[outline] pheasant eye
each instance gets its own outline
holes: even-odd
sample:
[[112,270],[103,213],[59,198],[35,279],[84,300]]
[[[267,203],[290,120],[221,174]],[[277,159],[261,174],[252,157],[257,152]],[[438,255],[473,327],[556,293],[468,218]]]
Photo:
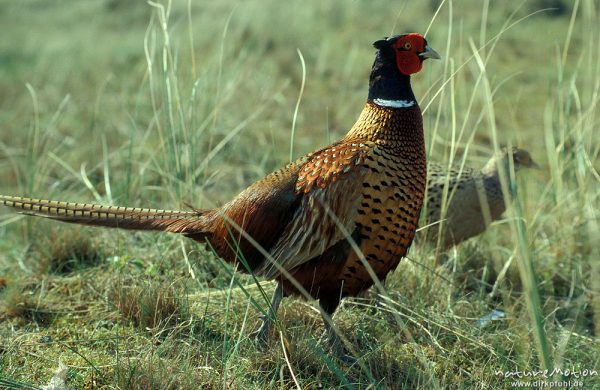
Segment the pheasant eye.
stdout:
[[410,50],[412,46],[411,43],[412,42],[406,42],[403,44],[403,48],[407,50]]

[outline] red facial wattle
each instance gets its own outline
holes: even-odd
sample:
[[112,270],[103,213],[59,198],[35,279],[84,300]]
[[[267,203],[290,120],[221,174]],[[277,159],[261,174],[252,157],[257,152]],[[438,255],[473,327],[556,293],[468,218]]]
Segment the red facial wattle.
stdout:
[[396,58],[397,66],[400,72],[406,75],[410,75],[419,72],[422,67],[422,60],[419,56],[425,49],[425,41],[422,35],[415,33],[400,36],[397,41],[393,44],[396,54]]

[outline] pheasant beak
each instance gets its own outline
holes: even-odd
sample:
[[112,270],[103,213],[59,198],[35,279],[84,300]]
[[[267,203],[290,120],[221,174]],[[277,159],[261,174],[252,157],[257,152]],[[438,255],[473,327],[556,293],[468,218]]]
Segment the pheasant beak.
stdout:
[[541,168],[535,161],[531,160],[530,167],[531,168],[538,170],[542,169]]
[[437,59],[441,59],[441,56],[433,49],[428,45],[425,46],[425,51],[421,53],[417,54],[423,59],[428,59],[426,58]]

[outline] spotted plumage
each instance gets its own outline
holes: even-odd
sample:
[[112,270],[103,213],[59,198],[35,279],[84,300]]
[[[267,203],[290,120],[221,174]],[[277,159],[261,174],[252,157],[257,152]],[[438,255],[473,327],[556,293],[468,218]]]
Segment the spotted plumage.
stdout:
[[[275,313],[283,295],[302,295],[303,290],[318,300],[326,315],[333,315],[342,297],[355,295],[374,284],[371,272],[383,280],[390,270],[394,269],[412,242],[425,190],[426,166],[421,112],[411,89],[410,75],[419,71],[425,58],[440,58],[420,34],[407,34],[378,41],[374,44],[378,51],[371,73],[367,103],[353,127],[340,141],[305,156],[249,186],[231,201],[216,209],[185,212],[145,210],[46,201],[0,196],[0,202],[28,213],[72,223],[180,233],[202,243],[208,242],[217,255],[230,263],[239,264],[238,269],[279,282],[272,302],[271,313]],[[335,354],[344,356],[338,337],[326,319],[326,325]],[[270,321],[265,321],[258,333],[259,341],[265,343]]]
[[510,159],[515,172],[522,168],[534,168],[538,167],[526,150],[515,148],[509,149],[503,148],[498,155],[493,156],[482,169],[452,167],[448,169],[440,164],[430,163],[428,167],[427,200],[426,212],[423,224],[428,227],[418,236],[432,245],[439,245],[441,249],[447,249],[468,239],[484,232],[491,222],[500,218],[506,207],[500,176],[502,172],[506,179],[510,180]]

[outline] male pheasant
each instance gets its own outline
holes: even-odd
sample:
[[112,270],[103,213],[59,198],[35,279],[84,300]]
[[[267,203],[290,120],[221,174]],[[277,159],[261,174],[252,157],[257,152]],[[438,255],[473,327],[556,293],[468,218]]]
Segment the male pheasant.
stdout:
[[[500,171],[510,181],[509,165],[511,158],[515,172],[522,168],[538,168],[527,150],[516,148],[509,149],[503,148],[500,153],[492,157],[481,170],[455,167],[448,169],[442,165],[434,163],[428,164],[427,200],[425,224],[430,226],[423,232],[426,241],[433,245],[439,245],[441,249],[447,249],[479,234],[483,233],[491,222],[498,219],[506,209],[505,201],[500,180]],[[446,187],[445,213],[442,209],[444,197],[444,191]]]
[[[218,256],[231,263],[240,264],[239,269],[279,282],[270,307],[270,318],[275,313],[283,296],[308,294],[319,301],[332,348],[339,357],[344,357],[343,347],[329,320],[343,296],[354,296],[374,284],[371,272],[381,280],[396,267],[413,240],[424,195],[426,182],[426,165],[421,112],[411,88],[410,75],[420,71],[425,58],[441,58],[420,34],[410,33],[374,42],[377,53],[370,77],[368,100],[356,123],[341,140],[307,155],[254,183],[231,201],[216,210],[171,211],[60,202],[5,196],[0,196],[1,203],[26,213],[78,224],[179,233],[202,243],[208,242]],[[266,344],[270,320],[263,317],[263,324],[256,334],[260,343]]]

